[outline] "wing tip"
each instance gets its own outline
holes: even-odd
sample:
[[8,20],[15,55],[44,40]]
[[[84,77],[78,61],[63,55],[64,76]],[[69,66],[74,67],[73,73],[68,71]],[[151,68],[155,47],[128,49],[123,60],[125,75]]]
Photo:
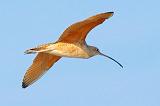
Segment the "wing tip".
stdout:
[[110,15],[107,17],[107,19],[113,16],[114,14],[114,12],[105,12],[106,15]]
[[112,11],[108,12],[105,13],[115,14],[114,13],[113,11]]
[[99,19],[108,19],[113,16],[114,12],[104,12],[102,13],[101,13],[91,17],[91,18],[97,16],[95,17],[100,17],[98,18],[97,19],[101,18]]
[[26,83],[22,82],[22,88],[27,88],[28,86]]

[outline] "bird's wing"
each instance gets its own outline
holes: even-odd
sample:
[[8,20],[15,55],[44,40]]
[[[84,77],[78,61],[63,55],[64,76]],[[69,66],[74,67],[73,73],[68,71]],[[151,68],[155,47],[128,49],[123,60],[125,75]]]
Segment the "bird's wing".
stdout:
[[80,41],[84,41],[86,37],[90,30],[91,30],[98,25],[104,22],[106,18],[107,19],[110,18],[113,14],[113,12],[106,12],[108,13],[104,13],[98,14],[94,16],[88,18],[84,20],[71,25],[72,26],[70,26],[63,32],[58,41],[63,42],[74,43]]
[[25,88],[33,83],[41,77],[52,65],[58,61],[61,57],[49,54],[43,53],[38,53],[38,54],[34,60],[32,64],[28,69],[24,76],[22,84],[22,87]]

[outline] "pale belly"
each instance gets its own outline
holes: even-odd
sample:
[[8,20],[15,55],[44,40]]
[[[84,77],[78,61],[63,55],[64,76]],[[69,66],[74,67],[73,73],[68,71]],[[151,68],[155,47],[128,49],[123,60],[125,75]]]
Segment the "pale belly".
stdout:
[[86,49],[88,49],[86,45],[85,47],[85,45],[81,47],[81,46],[75,44],[63,43],[59,42],[59,43],[54,44],[49,47],[49,48],[53,48],[49,50],[51,51],[46,52],[52,54],[59,56],[65,57],[78,58],[89,58],[90,56],[88,54],[88,50]]

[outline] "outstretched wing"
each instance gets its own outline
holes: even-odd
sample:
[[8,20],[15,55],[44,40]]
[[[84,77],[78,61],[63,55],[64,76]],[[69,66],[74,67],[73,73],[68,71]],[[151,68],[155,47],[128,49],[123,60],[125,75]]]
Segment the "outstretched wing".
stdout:
[[49,54],[43,53],[38,53],[38,54],[34,60],[32,64],[28,69],[24,76],[22,84],[22,87],[25,88],[27,87],[39,79],[52,65],[58,61],[61,57]]
[[113,14],[113,12],[106,12],[108,13],[103,13],[90,17],[85,20],[81,21],[71,25],[72,26],[70,26],[63,32],[58,41],[63,42],[74,43],[80,41],[84,41],[86,37],[90,30],[91,30],[98,25],[104,22],[106,18],[107,19],[110,18]]

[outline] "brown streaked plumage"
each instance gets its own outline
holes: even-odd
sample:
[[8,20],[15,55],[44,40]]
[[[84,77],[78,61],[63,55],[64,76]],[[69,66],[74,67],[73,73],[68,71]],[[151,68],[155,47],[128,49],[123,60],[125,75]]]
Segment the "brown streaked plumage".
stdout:
[[113,12],[106,12],[108,13],[103,13],[90,17],[85,20],[75,23],[70,26],[64,31],[56,43],[50,43],[38,46],[38,47],[30,49],[25,51],[26,54],[34,53],[38,53],[32,64],[27,71],[24,76],[22,84],[22,87],[25,88],[33,83],[41,77],[47,70],[62,57],[82,58],[89,58],[96,55],[101,55],[107,57],[111,59],[121,66],[123,69],[123,66],[118,62],[112,58],[108,56],[101,53],[96,47],[87,45],[85,41],[85,39],[90,30],[91,30],[98,25],[102,23],[113,15]]
[[90,17],[83,21],[78,22],[72,25],[66,29],[60,37],[58,41],[63,42],[72,43],[80,41],[85,41],[86,35],[87,37],[88,32],[98,25],[104,22],[106,18],[107,19],[110,18],[113,14],[113,12],[109,12],[107,13],[103,13]]
[[45,53],[41,52],[43,53],[38,53],[38,54],[34,60],[31,66],[30,66],[25,74],[22,85],[24,88],[31,84],[42,76],[54,63],[58,61],[61,57]]

